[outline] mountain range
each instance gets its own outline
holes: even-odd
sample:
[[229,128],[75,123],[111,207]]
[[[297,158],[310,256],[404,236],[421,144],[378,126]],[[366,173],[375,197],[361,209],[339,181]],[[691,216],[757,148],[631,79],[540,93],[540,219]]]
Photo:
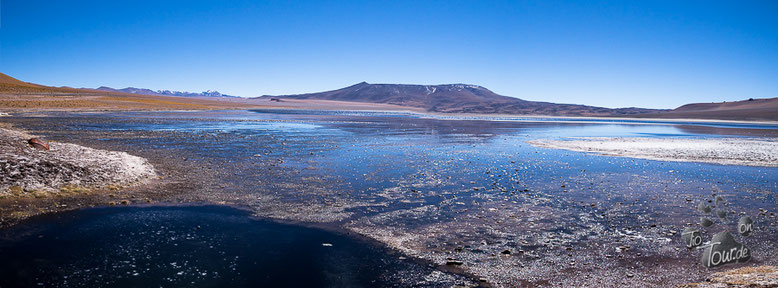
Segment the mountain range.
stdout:
[[560,104],[547,102],[531,101],[497,94],[482,86],[462,84],[430,85],[382,84],[371,84],[363,82],[344,88],[330,91],[304,94],[272,96],[266,95],[259,98],[270,98],[279,101],[286,99],[309,100],[325,100],[388,104],[419,108],[430,112],[449,113],[506,114],[567,116],[606,116],[629,115],[664,112],[668,110],[636,108],[620,108],[616,109],[574,104]]
[[130,87],[125,88],[121,89],[115,89],[110,87],[102,86],[96,89],[97,90],[111,92],[117,92],[143,95],[164,96],[189,97],[221,97],[240,98],[237,96],[233,96],[219,93],[218,91],[212,91],[210,90],[198,93],[166,90],[159,90],[155,91],[150,89]]

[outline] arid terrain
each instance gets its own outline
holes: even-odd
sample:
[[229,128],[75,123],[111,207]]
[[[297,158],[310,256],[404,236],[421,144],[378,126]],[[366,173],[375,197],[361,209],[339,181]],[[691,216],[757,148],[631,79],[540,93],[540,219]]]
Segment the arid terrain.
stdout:
[[241,109],[288,109],[378,111],[405,111],[419,113],[462,115],[499,115],[630,118],[651,119],[706,119],[740,121],[778,121],[778,98],[749,100],[719,103],[699,103],[689,104],[670,110],[634,108],[636,107],[614,109],[581,105],[530,101],[499,95],[481,86],[460,84],[436,85],[370,84],[364,82],[337,90],[316,93],[245,98],[224,96],[217,92],[190,93],[186,92],[156,91],[139,88],[116,89],[105,87],[94,89],[47,86],[20,81],[0,72],[0,110],[17,111],[34,111],[39,110],[62,111],[155,110],[218,110]]
[[699,103],[687,104],[672,110],[661,113],[649,113],[633,116],[640,118],[656,118],[693,119],[706,119],[760,121],[778,121],[778,98],[768,98],[766,99],[753,99],[730,102],[706,103]]
[[115,110],[207,110],[230,109],[243,109],[255,107],[252,105],[202,98],[191,98],[147,95],[104,91],[97,90],[65,87],[54,87],[24,82],[0,73],[0,110],[29,111],[60,110],[90,110],[94,111]]

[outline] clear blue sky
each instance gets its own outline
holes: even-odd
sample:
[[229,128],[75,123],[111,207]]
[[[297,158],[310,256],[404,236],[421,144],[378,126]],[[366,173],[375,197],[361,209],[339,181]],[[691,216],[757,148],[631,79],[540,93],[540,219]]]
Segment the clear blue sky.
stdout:
[[313,92],[335,89],[360,82],[426,84],[468,83],[482,85],[498,93],[525,99],[615,107],[634,106],[668,109],[689,102],[729,101],[747,98],[778,97],[778,1],[567,1],[386,1],[389,3],[357,1],[139,1],[68,1],[0,0],[0,71],[28,82],[59,86],[90,87],[102,86],[201,91],[209,89],[240,96]]

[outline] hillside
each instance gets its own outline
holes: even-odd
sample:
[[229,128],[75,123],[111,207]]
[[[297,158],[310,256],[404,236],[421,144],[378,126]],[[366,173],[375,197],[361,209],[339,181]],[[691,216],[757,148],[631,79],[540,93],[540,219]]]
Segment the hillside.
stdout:
[[25,82],[19,80],[2,73],[0,73],[0,86],[6,86],[33,87],[42,87],[39,85],[33,84]]
[[666,112],[638,115],[635,117],[648,118],[683,118],[706,119],[735,120],[778,121],[778,98],[768,98],[766,99],[753,99],[731,102],[707,103],[697,103],[687,104]]
[[504,114],[569,116],[599,116],[630,115],[646,113],[656,113],[664,110],[629,108],[611,109],[607,108],[581,105],[530,101],[499,95],[481,86],[460,84],[434,85],[376,84],[361,83],[337,90],[315,93],[293,95],[267,96],[259,97],[284,101],[284,99],[309,100],[324,100],[388,104],[419,108],[430,112],[453,113]]
[[235,109],[253,108],[257,106],[230,101],[218,101],[222,98],[209,99],[151,95],[143,95],[113,91],[103,91],[92,89],[61,87],[54,87],[24,82],[0,72],[0,109],[7,110],[170,110]]
[[59,91],[66,91],[69,93],[74,91],[69,88],[64,88],[50,87],[21,81],[5,74],[0,73],[0,93],[41,93]]

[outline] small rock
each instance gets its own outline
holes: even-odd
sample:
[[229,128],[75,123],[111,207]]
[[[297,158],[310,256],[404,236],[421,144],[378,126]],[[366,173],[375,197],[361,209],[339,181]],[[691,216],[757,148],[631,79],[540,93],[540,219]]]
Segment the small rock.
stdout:
[[446,265],[453,266],[459,266],[464,264],[463,262],[452,258],[449,258],[446,263]]
[[727,215],[727,212],[723,210],[722,211],[721,209],[716,211],[717,215],[720,219],[726,219]]
[[32,138],[28,140],[28,144],[32,147],[41,150],[46,150],[46,151],[50,150],[50,149],[49,145],[45,142],[37,138]]
[[710,206],[703,204],[705,203],[700,203],[698,207],[697,208],[698,211],[705,213],[710,213],[712,210]]

